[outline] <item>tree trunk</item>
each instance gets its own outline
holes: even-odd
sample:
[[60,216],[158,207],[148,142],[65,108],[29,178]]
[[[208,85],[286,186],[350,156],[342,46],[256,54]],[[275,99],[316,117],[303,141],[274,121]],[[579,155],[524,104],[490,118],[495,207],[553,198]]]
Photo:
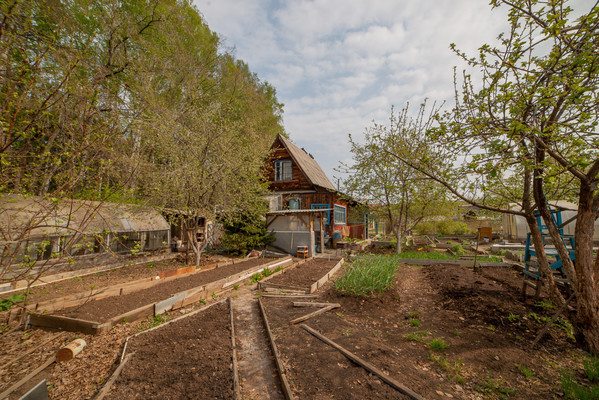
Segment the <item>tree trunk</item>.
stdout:
[[599,295],[596,281],[599,277],[596,273],[599,262],[599,257],[594,263],[592,250],[594,231],[594,223],[597,217],[597,213],[593,211],[593,190],[582,182],[579,194],[579,201],[575,232],[576,246],[575,255],[576,261],[575,266],[577,277],[577,283],[573,286],[577,299],[577,320],[574,325],[577,341],[594,354],[599,354]]
[[402,244],[403,236],[400,229],[398,229],[396,233],[396,237],[397,241],[396,246],[396,254],[400,254],[402,251]]

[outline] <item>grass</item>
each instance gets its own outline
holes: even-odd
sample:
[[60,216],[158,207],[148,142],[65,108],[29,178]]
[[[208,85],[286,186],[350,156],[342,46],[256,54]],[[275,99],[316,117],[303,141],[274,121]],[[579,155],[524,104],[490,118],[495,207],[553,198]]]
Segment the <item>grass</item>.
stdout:
[[564,371],[561,375],[560,380],[561,386],[564,393],[566,399],[588,400],[597,399],[599,398],[599,386],[595,384],[589,387],[585,387],[577,382],[572,371]]
[[501,378],[494,380],[489,377],[485,381],[481,381],[477,383],[476,389],[487,396],[492,396],[497,397],[501,399],[508,399],[509,395],[515,393],[515,389],[506,387],[503,386],[504,380]]
[[428,344],[428,346],[431,350],[436,351],[441,351],[446,349],[449,348],[449,345],[445,343],[442,339],[432,339]]
[[430,332],[426,330],[423,330],[419,331],[415,331],[415,332],[404,335],[404,339],[408,341],[421,342],[424,340],[424,337],[429,336]]
[[448,373],[448,378],[454,382],[460,384],[465,383],[465,379],[462,374],[463,362],[459,360],[452,362],[440,355],[434,353],[430,353],[429,359],[434,362],[442,369]]
[[421,322],[420,320],[416,319],[412,319],[410,320],[410,324],[412,327],[416,327],[420,326]]
[[526,367],[526,366],[518,364],[515,364],[516,367],[524,377],[528,378],[532,378],[534,376],[534,372]]
[[370,297],[376,295],[381,295],[391,287],[398,265],[395,257],[375,256],[357,258],[341,277],[334,282],[335,290],[341,293],[354,295],[360,297]]
[[153,317],[151,317],[146,320],[142,321],[141,325],[137,328],[137,332],[139,332],[147,330],[153,328],[162,324],[170,320],[170,317],[165,314],[160,314]]

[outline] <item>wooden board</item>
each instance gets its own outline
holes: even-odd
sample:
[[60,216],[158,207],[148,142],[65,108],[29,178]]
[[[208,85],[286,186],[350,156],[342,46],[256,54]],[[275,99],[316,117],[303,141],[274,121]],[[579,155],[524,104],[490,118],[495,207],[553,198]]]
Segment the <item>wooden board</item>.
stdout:
[[165,300],[154,303],[154,315],[162,314],[168,311],[172,310],[175,303],[180,302],[186,297],[187,291],[185,291],[176,294]]
[[31,326],[41,327],[64,330],[74,332],[79,332],[89,334],[96,334],[96,331],[100,323],[61,316],[38,314],[34,313],[30,315],[30,320],[29,322]]
[[297,324],[297,323],[305,321],[313,317],[321,314],[331,310],[338,307],[337,305],[329,305],[306,315],[297,318],[290,321],[289,323],[292,324]]
[[258,299],[259,306],[263,320],[267,334],[275,360],[275,362],[286,400],[295,400],[286,376],[284,366],[282,362],[275,342],[273,336],[266,314],[262,301],[262,299]]
[[343,265],[344,259],[342,258],[331,270],[316,282],[312,284],[310,288],[309,293],[313,293],[319,288],[327,282],[341,267]]

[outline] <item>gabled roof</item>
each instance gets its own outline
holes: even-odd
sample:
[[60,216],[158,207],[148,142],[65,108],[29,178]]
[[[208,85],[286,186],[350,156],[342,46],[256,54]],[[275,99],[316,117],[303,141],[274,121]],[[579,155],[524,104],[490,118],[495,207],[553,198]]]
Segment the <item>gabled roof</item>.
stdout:
[[336,192],[336,189],[332,183],[318,164],[313,158],[302,149],[297,146],[288,139],[279,134],[278,138],[288,151],[292,158],[311,184],[325,188]]

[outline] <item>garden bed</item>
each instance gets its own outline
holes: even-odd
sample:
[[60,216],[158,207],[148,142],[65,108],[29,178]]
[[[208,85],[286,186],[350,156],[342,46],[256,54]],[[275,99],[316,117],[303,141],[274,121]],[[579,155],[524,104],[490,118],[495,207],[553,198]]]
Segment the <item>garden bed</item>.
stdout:
[[[566,324],[554,326],[540,343],[541,349],[531,349],[531,343],[554,311],[546,305],[519,301],[521,278],[516,271],[505,267],[484,267],[480,273],[455,265],[440,265],[420,267],[400,265],[392,286],[381,296],[358,297],[337,293],[329,282],[314,302],[339,303],[340,307],[313,317],[304,323],[378,368],[388,377],[400,382],[426,399],[460,398],[529,399],[550,398],[564,395],[559,381],[563,369],[575,370],[574,377],[582,382],[581,363],[586,354],[576,348]],[[364,371],[332,348],[289,321],[307,313],[306,309],[293,306],[294,299],[267,298],[263,301],[291,388],[296,398],[405,398],[376,377]]]
[[236,399],[237,385],[234,350],[233,328],[229,301],[223,301],[183,317],[128,339],[123,360],[127,360],[105,399],[139,399],[160,398]]
[[298,265],[295,268],[283,271],[282,273],[269,279],[267,283],[261,283],[259,289],[272,288],[277,288],[304,291],[307,293],[312,293],[321,285],[333,275],[341,265],[344,259],[336,258],[332,259],[314,258]]
[[179,308],[206,298],[210,296],[214,297],[225,290],[235,288],[228,283],[240,281],[269,266],[283,264],[292,260],[290,258],[276,259],[255,258],[240,262],[177,278],[167,282],[159,283],[152,287],[131,293],[83,302],[78,306],[59,311],[58,315],[32,314],[30,319],[33,326],[38,326],[70,330],[91,334],[97,334],[105,332],[112,326],[118,323],[135,321],[150,316],[157,315],[169,310]]

